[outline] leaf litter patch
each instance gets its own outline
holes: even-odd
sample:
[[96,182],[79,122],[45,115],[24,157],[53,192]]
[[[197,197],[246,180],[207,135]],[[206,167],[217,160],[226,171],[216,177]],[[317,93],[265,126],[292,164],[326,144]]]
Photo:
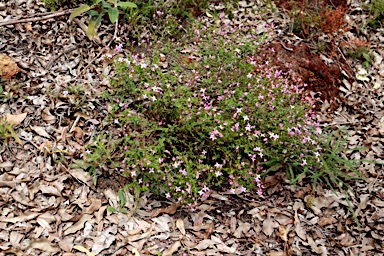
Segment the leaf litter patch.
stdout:
[[[50,61],[39,56],[33,61],[24,58],[29,54],[19,57],[17,63],[30,71],[29,75],[21,74],[27,82],[26,92],[30,93],[28,104],[18,99],[7,107],[1,106],[2,113],[11,114],[30,113],[16,129],[24,143],[22,147],[12,143],[6,148],[1,147],[0,176],[1,206],[0,226],[1,249],[6,252],[21,255],[58,254],[63,251],[69,255],[80,252],[99,254],[134,255],[138,253],[156,255],[159,251],[166,255],[189,253],[196,255],[214,255],[239,253],[260,255],[309,254],[343,254],[345,249],[356,256],[362,253],[382,253],[383,228],[381,224],[384,195],[382,190],[383,174],[372,164],[363,164],[364,173],[369,178],[365,181],[358,181],[354,186],[357,196],[351,200],[365,229],[356,227],[346,205],[329,191],[324,191],[319,186],[311,205],[311,192],[307,186],[299,184],[296,188],[286,183],[284,177],[274,177],[268,190],[269,202],[257,202],[244,198],[245,205],[241,210],[241,201],[226,195],[219,195],[201,204],[196,212],[170,208],[159,200],[154,200],[148,195],[143,196],[140,207],[136,208],[128,199],[125,206],[130,210],[128,214],[106,212],[108,205],[119,205],[119,197],[116,190],[105,187],[103,193],[95,191],[86,171],[80,169],[69,170],[66,162],[56,162],[62,155],[57,150],[65,150],[69,156],[80,156],[82,147],[87,141],[82,141],[82,136],[76,137],[76,125],[86,134],[85,139],[92,137],[93,131],[86,129],[93,119],[102,124],[102,117],[97,115],[90,118],[78,117],[68,120],[68,116],[60,114],[71,110],[65,98],[55,102],[43,96],[42,89],[56,81],[60,84],[71,79],[63,79],[67,71],[72,78],[76,67],[85,67],[87,63],[65,67],[67,60],[64,55],[48,75],[49,80],[43,74],[47,74],[42,63]],[[350,146],[367,146],[373,150],[356,153],[347,157],[378,159],[383,153],[382,112],[380,108],[381,88],[372,89],[374,85],[365,79],[346,83],[344,77],[341,89],[348,101],[333,115],[323,114],[323,121],[338,126],[350,124]],[[378,57],[375,66],[364,75],[379,83],[383,77],[376,72],[382,64]],[[41,43],[38,38],[35,43],[55,55],[47,40]],[[35,33],[44,34],[44,29],[39,23],[32,27]],[[10,28],[6,30],[17,34],[24,33],[28,34],[28,30]],[[81,58],[95,54],[82,50]],[[90,71],[103,70],[96,65],[91,65]],[[373,34],[373,42],[380,42],[380,37]],[[67,127],[58,127],[56,121],[63,122]],[[158,215],[150,217],[158,208],[162,209]],[[87,72],[97,85],[95,76]],[[31,121],[35,130],[28,128]],[[61,24],[59,18],[53,25]],[[100,110],[100,104],[95,104],[96,109]],[[280,18],[274,17],[274,21],[278,22]],[[384,54],[377,49],[379,56]],[[232,206],[231,201],[238,202]],[[355,66],[351,60],[350,66]]]

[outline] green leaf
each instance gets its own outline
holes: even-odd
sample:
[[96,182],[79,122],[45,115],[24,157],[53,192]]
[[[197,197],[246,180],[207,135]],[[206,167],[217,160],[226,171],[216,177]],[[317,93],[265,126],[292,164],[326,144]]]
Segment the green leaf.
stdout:
[[71,14],[69,18],[69,20],[71,20],[76,17],[90,10],[90,6],[86,5],[81,5],[81,6],[75,9]]
[[98,27],[100,25],[101,21],[102,18],[104,14],[101,13],[97,18],[96,21],[96,25],[94,26]]
[[115,207],[109,206],[108,206],[107,210],[110,212],[114,213],[117,212],[117,209],[113,208]]
[[112,7],[110,4],[104,1],[102,1],[102,7],[106,9],[111,9]]
[[124,193],[122,189],[119,189],[118,194],[119,199],[120,203],[120,206],[123,207],[125,205],[126,201],[126,199]]
[[93,181],[95,187],[97,184],[97,176],[95,175],[93,175]]
[[92,18],[89,22],[88,29],[88,37],[91,39],[95,36],[97,28],[96,29],[97,23],[96,25],[97,21],[93,19]]
[[98,17],[99,16],[99,12],[98,12],[94,10],[90,10],[88,13],[91,17]]
[[366,61],[370,61],[370,55],[366,53],[362,53],[362,54]]
[[117,6],[124,8],[137,8],[137,5],[131,2],[120,2],[116,4],[118,5]]
[[111,22],[114,23],[117,21],[119,13],[118,14],[118,9],[116,8],[112,8],[108,9],[108,14]]
[[92,6],[92,9],[94,7],[102,1],[103,0],[98,0],[94,1],[94,2]]

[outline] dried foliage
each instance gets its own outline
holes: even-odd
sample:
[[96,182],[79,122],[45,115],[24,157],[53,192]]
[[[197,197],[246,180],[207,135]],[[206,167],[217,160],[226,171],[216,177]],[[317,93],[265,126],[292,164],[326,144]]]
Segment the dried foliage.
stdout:
[[321,27],[322,31],[329,33],[332,33],[343,27],[345,24],[344,17],[347,10],[347,8],[340,6],[338,8],[334,10],[330,8],[325,11],[320,13],[319,15],[323,21],[322,22]]
[[[361,170],[367,179],[349,183],[354,190],[349,194],[362,228],[355,224],[342,195],[337,195],[319,185],[313,190],[305,177],[295,187],[287,183],[287,177],[280,174],[268,177],[264,182],[267,200],[259,202],[247,195],[239,196],[213,192],[207,200],[199,204],[196,211],[189,211],[147,193],[138,197],[124,191],[124,201],[118,191],[120,180],[113,176],[100,176],[96,187],[85,169],[68,169],[71,159],[81,159],[86,153],[85,145],[94,144],[94,135],[106,131],[115,137],[119,132],[116,126],[105,119],[111,107],[99,95],[110,86],[102,75],[113,75],[107,65],[97,58],[99,51],[95,43],[87,40],[86,31],[66,22],[67,16],[53,20],[38,21],[28,25],[16,24],[0,28],[0,50],[12,58],[22,70],[1,94],[0,114],[17,119],[17,124],[13,128],[23,145],[10,138],[6,146],[0,146],[0,254],[33,255],[168,255],[382,255],[384,251],[384,227],[382,223],[384,216],[384,174],[381,167],[370,163],[361,163]],[[368,159],[380,161],[384,158],[384,114],[383,110],[384,58],[382,30],[362,30],[359,36],[352,32],[361,28],[361,7],[357,1],[352,1],[347,14],[346,25],[352,28],[349,32],[337,31],[337,36],[321,35],[321,40],[328,42],[335,40],[335,48],[340,47],[342,37],[351,42],[363,36],[370,39],[368,46],[374,56],[369,68],[362,67],[359,61],[346,56],[345,64],[337,53],[319,52],[319,56],[326,65],[337,63],[342,67],[339,89],[344,98],[336,112],[328,113],[330,102],[325,100],[318,115],[323,126],[347,128],[349,134],[348,147],[366,146],[367,150],[343,154],[346,159]],[[280,11],[272,13],[261,3],[239,1],[234,18],[234,24],[254,23],[260,35],[265,32],[265,23],[271,20],[281,28],[285,28],[292,22]],[[0,19],[16,18],[22,15],[34,16],[48,11],[41,1],[10,1],[0,2]],[[113,27],[101,26],[100,45],[106,45],[113,33]],[[226,6],[217,2],[208,12],[213,17],[214,10],[228,22]],[[276,39],[294,44],[299,39],[283,31]],[[206,24],[214,23],[214,18],[202,14],[200,20]],[[106,211],[109,206],[119,209],[122,203],[127,213]],[[126,33],[130,27],[122,25],[121,30]],[[65,52],[75,45],[76,50]],[[132,47],[136,52],[143,48]],[[132,54],[124,48],[124,54]],[[15,115],[27,113],[27,117]],[[51,63],[51,69],[45,69]],[[347,70],[348,65],[353,72]]]

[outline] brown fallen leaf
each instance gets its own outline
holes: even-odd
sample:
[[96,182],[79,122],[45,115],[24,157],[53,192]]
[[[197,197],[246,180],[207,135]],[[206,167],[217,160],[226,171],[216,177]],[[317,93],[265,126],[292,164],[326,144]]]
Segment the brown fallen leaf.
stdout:
[[157,217],[158,215],[162,213],[171,214],[171,215],[175,213],[180,206],[180,204],[176,203],[177,204],[172,204],[165,208],[160,208],[158,209],[153,212],[151,217]]
[[274,250],[270,251],[267,255],[268,256],[284,256],[287,254],[283,251],[275,251]]
[[22,222],[34,219],[35,218],[41,214],[39,213],[30,212],[23,215],[16,217],[12,217],[1,219],[0,218],[0,222],[9,222],[13,223]]
[[58,118],[50,113],[50,110],[47,106],[42,112],[41,116],[44,121],[48,124],[52,124],[56,122],[57,119]]
[[53,246],[51,242],[47,239],[41,239],[39,240],[35,240],[30,243],[29,247],[36,249],[38,249],[47,252],[55,253],[60,252],[60,248],[56,247],[58,246]]
[[128,237],[128,241],[131,242],[132,242],[144,239],[148,237],[152,234],[152,231],[150,231],[143,233],[143,234],[131,236]]
[[357,243],[356,239],[351,236],[348,232],[346,232],[337,237],[335,237],[335,240],[340,240],[340,244],[344,246],[351,246],[357,244]]
[[335,217],[329,216],[327,217],[321,217],[318,222],[319,225],[323,227],[324,226],[335,223],[336,222],[338,221],[334,218]]
[[208,227],[205,233],[204,234],[204,238],[206,239],[213,233],[214,229],[214,223],[210,223],[209,222]]
[[83,228],[85,223],[85,222],[89,221],[92,217],[92,216],[88,214],[84,214],[77,223],[71,226],[66,230],[64,232],[64,236],[70,234],[74,233]]
[[107,208],[107,206],[102,206],[97,212],[96,214],[95,212],[96,219],[96,223],[99,224],[103,217],[104,213]]
[[24,235],[16,231],[13,231],[10,233],[9,240],[13,247],[19,249],[20,247],[20,242],[24,236]]
[[323,245],[318,246],[318,244],[316,244],[312,237],[308,235],[307,237],[308,245],[310,245],[312,251],[318,254],[325,255],[323,256],[328,255],[328,253],[327,248]]
[[177,219],[176,223],[176,227],[180,230],[181,234],[184,235],[186,234],[184,226],[184,221],[181,219]]
[[290,227],[289,225],[287,229],[284,229],[286,228],[282,225],[280,225],[277,234],[276,232],[277,236],[279,236],[283,241],[287,242],[288,241],[288,237],[287,236],[289,232],[290,228]]
[[294,215],[295,222],[294,220],[295,230],[296,234],[304,241],[306,241],[307,238],[305,229],[303,227],[298,216],[297,211],[296,209],[295,212],[295,217]]
[[236,238],[240,238],[244,235],[247,234],[251,227],[251,224],[246,222],[238,221],[238,227],[234,233],[233,234]]
[[275,225],[275,221],[271,218],[271,214],[269,212],[267,215],[267,220],[266,218],[263,222],[263,226],[262,227],[263,231],[267,236],[271,236],[274,231]]
[[76,126],[73,130],[72,132],[74,137],[78,140],[83,140],[84,138],[84,132],[81,128]]
[[216,244],[216,242],[212,240],[208,239],[206,239],[201,241],[200,241],[198,245],[195,247],[193,248],[198,250],[199,250],[199,251],[207,249],[207,248],[212,246]]
[[61,194],[55,187],[46,185],[40,185],[39,187],[40,191],[44,194],[57,196],[61,196]]
[[58,246],[59,246],[62,252],[70,252],[72,250],[73,246],[73,242],[75,238],[74,236],[70,237],[66,237],[62,239],[58,242]]
[[181,245],[180,241],[176,241],[169,249],[164,250],[164,251],[162,255],[166,256],[170,256],[174,254],[179,248]]
[[37,133],[39,135],[43,137],[50,138],[50,136],[46,131],[44,127],[40,126],[31,126],[31,129]]
[[[14,181],[7,180],[6,176],[5,175],[5,174],[1,175],[0,176],[0,187],[6,187],[15,188],[16,186],[16,182]],[[1,165],[0,163],[0,168],[6,168],[2,166]],[[12,167],[13,167],[13,165],[9,166]]]
[[92,253],[87,249],[82,246],[78,245],[74,246],[73,249],[75,249],[79,251],[83,252],[88,256],[94,256],[94,254]]
[[26,118],[27,114],[28,113],[21,113],[23,114],[18,114],[14,115],[10,114],[5,114],[4,116],[4,120],[10,124],[17,125],[18,125]]
[[84,213],[89,213],[91,214],[100,209],[101,205],[101,200],[99,199],[94,198],[92,199],[91,200],[91,205],[84,210]]
[[24,26],[27,31],[33,31],[32,26],[31,24],[27,23],[25,23]]

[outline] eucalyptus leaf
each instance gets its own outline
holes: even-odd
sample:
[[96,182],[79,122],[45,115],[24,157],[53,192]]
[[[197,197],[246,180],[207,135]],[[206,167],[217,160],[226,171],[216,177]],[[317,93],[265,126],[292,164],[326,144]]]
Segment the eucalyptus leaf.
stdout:
[[71,20],[76,17],[90,10],[91,9],[90,6],[86,5],[81,5],[81,6],[75,9],[71,14],[69,18],[69,20]]

